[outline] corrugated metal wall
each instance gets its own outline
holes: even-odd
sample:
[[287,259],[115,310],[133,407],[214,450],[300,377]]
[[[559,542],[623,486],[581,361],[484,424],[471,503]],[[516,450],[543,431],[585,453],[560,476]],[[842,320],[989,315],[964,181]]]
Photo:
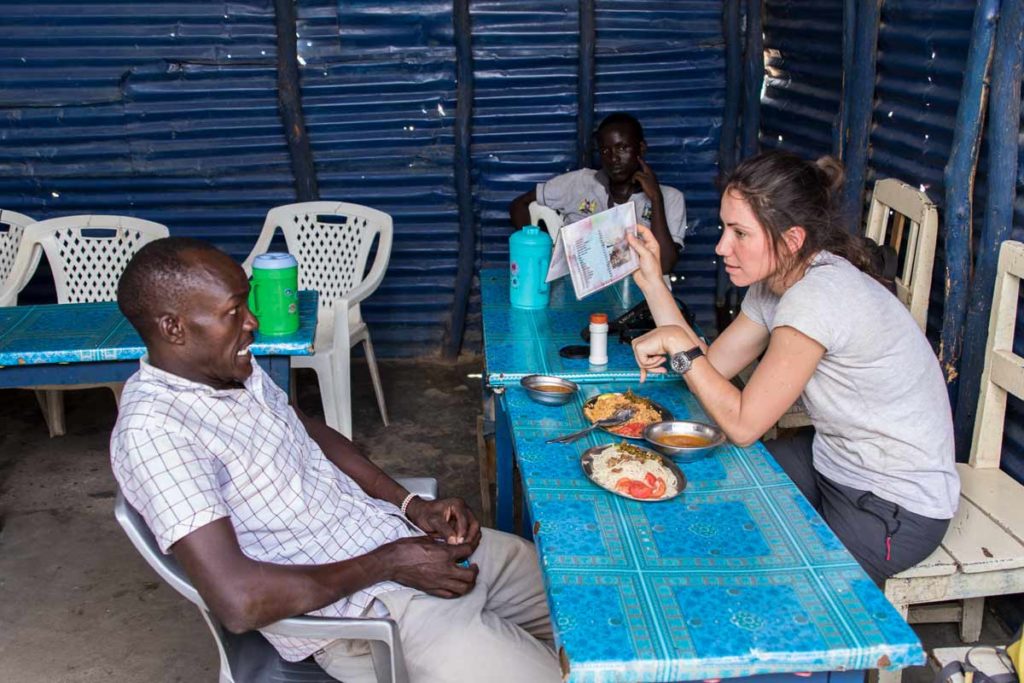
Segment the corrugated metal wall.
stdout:
[[454,188],[452,123],[455,109],[455,73],[451,3],[388,3],[370,0],[301,0],[298,4],[298,49],[302,79],[302,101],[317,170],[321,197],[359,203],[383,210],[393,217],[395,232],[389,268],[380,288],[362,307],[380,356],[432,354],[439,348],[452,306],[458,246],[458,222]]
[[[210,238],[240,259],[249,251],[269,206],[294,201],[290,162],[277,109],[275,24],[271,0],[222,3],[174,0],[129,3],[83,0],[73,3],[46,1],[5,6],[5,39],[0,52],[5,88],[0,93],[0,205],[40,219],[75,213],[121,213],[166,223],[174,233]],[[452,312],[458,244],[458,220],[453,177],[453,117],[457,106],[451,2],[384,3],[377,0],[299,0],[297,30],[303,104],[322,197],[369,204],[393,214],[396,232],[391,263],[382,287],[363,307],[381,356],[436,354]],[[713,285],[711,254],[717,205],[713,185],[723,89],[721,1],[598,0],[597,103],[599,114],[620,108],[636,111],[650,131],[652,163],[663,181],[686,192],[692,232],[679,269],[691,287],[688,297],[705,323],[710,323]],[[475,95],[471,153],[479,264],[493,266],[507,263],[508,202],[536,182],[575,167],[579,23],[576,1],[507,0],[471,3]],[[466,339],[469,350],[479,348],[479,302],[472,299]],[[43,271],[22,300],[46,299],[49,288]]]
[[[290,164],[277,113],[273,12],[267,3],[193,3],[41,2],[6,5],[0,61],[5,87],[0,90],[0,204],[39,219],[79,213],[115,213],[135,215],[171,225],[175,234],[208,237],[237,257],[247,253],[268,206],[292,200]],[[38,277],[29,296],[46,296],[47,285]]]
[[[944,199],[943,170],[949,156],[975,6],[974,0],[886,0],[882,6],[882,21],[879,32],[877,74],[867,182],[868,190],[877,178],[895,177],[922,188],[940,208],[941,222]],[[838,91],[841,86],[842,0],[814,3],[791,0],[768,0],[766,5],[765,40],[768,73],[763,104],[762,145],[787,148],[809,157],[832,152],[833,124],[838,108]],[[1003,463],[1005,469],[1024,482],[1024,404],[1011,398],[1009,402]],[[929,310],[928,336],[937,342],[943,307],[944,252],[940,230]],[[974,234],[980,234],[985,209],[986,147],[983,143],[975,185]],[[1014,239],[1024,239],[1024,149],[1022,145],[1014,221]],[[1024,354],[1024,309],[1018,318],[1017,351]]]
[[838,114],[842,85],[842,46],[843,0],[830,0],[811,3],[788,0],[767,0],[765,4],[764,32],[765,66],[765,86],[761,110],[762,115],[761,140],[763,148],[784,148],[812,159],[833,152],[833,125]]

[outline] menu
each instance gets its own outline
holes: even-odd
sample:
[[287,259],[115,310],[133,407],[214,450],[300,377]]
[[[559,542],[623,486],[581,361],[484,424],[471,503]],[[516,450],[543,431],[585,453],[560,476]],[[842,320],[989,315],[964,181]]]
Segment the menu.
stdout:
[[627,202],[563,227],[558,232],[545,282],[550,282],[566,274],[570,275],[577,298],[581,299],[626,277],[639,268],[639,259],[626,240],[626,234],[636,235],[636,216],[634,202]]

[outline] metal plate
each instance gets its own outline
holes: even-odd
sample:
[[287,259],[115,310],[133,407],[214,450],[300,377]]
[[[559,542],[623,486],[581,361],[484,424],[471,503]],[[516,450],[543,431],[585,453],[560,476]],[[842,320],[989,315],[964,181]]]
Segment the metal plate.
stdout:
[[[633,394],[640,400],[644,402],[659,413],[659,419],[646,424],[636,436],[621,433],[615,430],[622,427],[600,428],[608,433],[625,438],[639,440],[644,440],[643,432],[647,425],[663,421],[670,421],[674,419],[672,415],[667,409],[653,401],[644,397]],[[609,395],[624,396],[622,392],[611,392],[604,394],[600,394],[592,397],[585,402],[583,407],[584,411],[584,416],[592,425],[594,421],[586,417],[586,411],[596,404],[597,400],[603,396]]]
[[654,503],[670,500],[682,493],[686,486],[686,477],[676,464],[668,458],[646,448],[637,447],[654,457],[676,478],[677,490],[674,494],[655,499],[638,498],[608,487],[597,481],[593,473],[593,462],[596,455],[606,449],[614,447],[615,443],[588,448],[581,456],[580,463],[584,473],[591,482],[603,489],[622,497],[640,502]]

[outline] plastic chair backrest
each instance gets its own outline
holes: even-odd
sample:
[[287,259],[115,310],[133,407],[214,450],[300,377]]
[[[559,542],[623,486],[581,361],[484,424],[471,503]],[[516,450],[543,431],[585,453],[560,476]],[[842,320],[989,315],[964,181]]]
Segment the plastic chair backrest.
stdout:
[[25,238],[41,246],[50,264],[54,279],[58,303],[71,303],[115,300],[118,281],[131,257],[147,243],[168,236],[168,229],[163,225],[142,219],[124,216],[78,215],[50,219],[32,224],[26,229]]
[[980,468],[999,468],[1001,458],[1007,398],[1007,393],[1024,400],[1024,357],[1014,353],[1013,346],[1019,299],[1020,280],[1024,275],[1024,243],[1006,240],[1001,245],[991,311],[989,328],[969,465]]
[[[24,265],[24,272],[14,274],[14,268],[18,252],[21,245],[25,228],[36,221],[31,218],[18,212],[0,209],[0,294],[0,306],[13,306],[17,304],[17,295],[34,273],[42,254],[41,249],[36,249]],[[17,283],[7,281],[13,276],[19,279]]]
[[[924,192],[895,179],[885,179],[875,182],[865,235],[880,245],[888,243],[898,254],[905,253],[904,265],[895,280],[898,298],[906,305],[923,332],[926,328],[927,316],[938,227],[937,209]],[[887,231],[891,211],[896,214],[892,229]]]
[[564,218],[555,210],[551,208],[534,201],[529,206],[530,220],[532,224],[545,228],[553,240],[564,223]]
[[[333,334],[336,299],[348,298],[353,324],[362,320],[357,303],[373,292],[382,280],[390,258],[393,236],[393,224],[390,215],[372,208],[343,202],[320,201],[300,203],[275,207],[268,212],[260,237],[243,266],[246,272],[251,273],[252,259],[268,250],[274,235],[279,228],[284,235],[288,250],[299,262],[299,289],[313,289],[319,292],[318,341],[326,334]],[[372,245],[379,235],[374,261],[368,273],[366,267]]]

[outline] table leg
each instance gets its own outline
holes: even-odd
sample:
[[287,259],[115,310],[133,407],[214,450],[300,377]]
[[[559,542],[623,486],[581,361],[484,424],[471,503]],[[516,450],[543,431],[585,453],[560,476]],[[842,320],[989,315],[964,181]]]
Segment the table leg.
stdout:
[[514,458],[510,427],[505,406],[505,400],[503,395],[495,394],[495,439],[496,461],[496,526],[500,531],[514,532],[514,522],[513,501],[514,493],[513,478],[514,474],[513,465]]
[[269,356],[258,356],[257,361],[277,385],[287,394],[289,393],[290,370],[290,357],[281,355],[271,355]]

